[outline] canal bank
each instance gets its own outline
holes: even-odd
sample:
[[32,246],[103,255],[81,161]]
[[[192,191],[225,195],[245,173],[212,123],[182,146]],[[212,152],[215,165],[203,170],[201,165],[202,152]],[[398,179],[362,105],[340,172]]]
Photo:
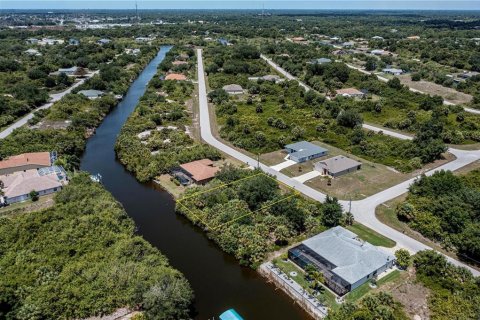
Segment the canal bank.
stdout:
[[96,135],[89,139],[81,163],[81,169],[94,174],[101,173],[104,185],[125,208],[127,212],[134,220],[138,229],[138,233],[167,256],[172,266],[180,270],[189,281],[195,293],[195,319],[211,319],[227,309],[234,308],[247,320],[262,319],[283,319],[287,320],[308,319],[307,315],[286,296],[267,283],[258,273],[251,269],[241,267],[234,258],[224,253],[198,229],[182,216],[175,214],[175,201],[171,196],[153,183],[141,184],[116,159],[114,149],[116,139],[123,125],[143,94],[149,81],[156,73],[158,64],[164,59],[165,55],[171,47],[163,46],[158,54],[132,84],[124,98],[96,130]]

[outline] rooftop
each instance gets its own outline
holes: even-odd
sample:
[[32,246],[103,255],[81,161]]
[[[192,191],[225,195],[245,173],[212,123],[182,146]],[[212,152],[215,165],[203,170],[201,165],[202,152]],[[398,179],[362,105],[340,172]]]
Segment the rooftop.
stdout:
[[228,91],[226,92],[233,91],[243,91],[243,89],[240,85],[236,84],[231,84],[229,85],[225,85],[223,88],[223,90]]
[[360,165],[363,164],[359,162],[344,156],[339,155],[341,156],[337,156],[324,160],[317,162],[322,164],[332,173],[337,173]]
[[326,149],[321,147],[314,144],[310,142],[305,141],[301,141],[296,143],[290,144],[285,146],[286,149],[290,149],[294,150],[294,152],[290,154],[293,155],[298,158],[302,158],[307,157],[318,154],[323,153],[329,151]]
[[83,95],[86,97],[91,98],[95,98],[100,96],[104,94],[104,92],[99,90],[95,90],[91,89],[93,90],[82,90],[77,93]]
[[28,194],[33,190],[40,191],[61,187],[63,185],[62,181],[67,177],[62,167],[52,167],[52,169],[42,170],[42,171],[34,169],[16,172],[14,173],[0,176],[0,180],[4,183],[4,196],[8,198],[12,198]]
[[209,159],[203,159],[199,160],[180,165],[181,168],[189,173],[195,181],[201,181],[213,178],[220,168],[212,166],[215,164]]
[[168,74],[165,78],[165,80],[172,80],[183,81],[187,79],[185,75],[176,73],[170,73],[172,74]]
[[2,169],[18,167],[30,164],[41,165],[46,166],[50,166],[51,163],[50,152],[38,152],[34,153],[26,153],[9,157],[1,161],[0,162],[0,169]]
[[347,88],[343,89],[340,89],[336,90],[337,95],[361,95],[365,94],[361,91],[355,88]]
[[302,242],[306,246],[336,266],[331,271],[346,281],[352,284],[360,280],[386,264],[389,261],[394,260],[393,256],[370,244],[370,243],[359,240],[356,234],[342,227],[337,226],[319,234]]

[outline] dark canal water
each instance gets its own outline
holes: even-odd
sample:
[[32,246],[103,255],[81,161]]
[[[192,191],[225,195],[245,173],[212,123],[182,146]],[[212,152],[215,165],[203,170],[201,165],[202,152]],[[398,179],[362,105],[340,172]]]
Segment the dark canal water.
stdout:
[[192,225],[183,217],[174,212],[175,202],[169,194],[152,184],[140,184],[116,159],[114,149],[115,141],[123,125],[143,94],[149,81],[155,75],[158,64],[163,60],[170,47],[164,46],[132,85],[122,101],[104,120],[93,137],[89,139],[86,150],[81,161],[81,169],[95,174],[101,173],[104,185],[125,208],[137,225],[138,233],[168,257],[171,264],[182,272],[189,281],[195,293],[195,319],[208,319],[217,318],[219,314],[229,308],[234,308],[247,320],[263,319],[268,320],[279,319],[292,320],[309,318],[288,297],[267,283],[253,270],[241,267],[231,256],[225,254],[197,228]]

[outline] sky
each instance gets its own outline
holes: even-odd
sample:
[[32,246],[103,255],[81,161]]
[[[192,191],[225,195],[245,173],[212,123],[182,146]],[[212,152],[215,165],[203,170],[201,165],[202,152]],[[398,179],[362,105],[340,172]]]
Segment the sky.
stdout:
[[[367,9],[390,10],[480,10],[480,0],[460,1],[445,0],[429,1],[407,0],[402,1],[394,0],[373,1],[351,0],[321,1],[323,0],[311,1],[279,0],[270,0],[260,1],[245,0],[235,1],[231,0],[213,1],[189,0],[164,1],[148,0],[137,0],[139,9],[262,9],[263,5],[267,9]],[[75,0],[0,0],[0,9],[133,9],[135,6],[135,0],[85,0],[81,1]]]

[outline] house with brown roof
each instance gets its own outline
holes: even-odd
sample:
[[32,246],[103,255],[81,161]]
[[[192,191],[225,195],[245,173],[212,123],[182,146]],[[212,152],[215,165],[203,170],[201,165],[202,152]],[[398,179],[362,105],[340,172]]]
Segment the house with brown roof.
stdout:
[[10,204],[25,201],[30,199],[30,192],[35,191],[37,192],[39,196],[47,195],[61,190],[68,182],[66,173],[62,166],[53,166],[37,169],[30,169],[28,170],[15,172],[10,174],[0,175],[0,180],[3,184],[2,190],[3,194],[0,198],[0,204]]
[[24,171],[32,169],[37,169],[52,166],[52,158],[50,152],[36,152],[34,153],[26,153],[13,156],[6,158],[0,162],[0,175],[10,174],[19,171]]
[[173,170],[172,173],[180,182],[183,185],[187,185],[193,183],[200,184],[204,184],[213,179],[215,175],[221,168],[214,166],[214,162],[209,159],[202,159],[184,164],[181,164],[178,168]]
[[344,89],[340,89],[336,90],[336,96],[351,97],[363,98],[365,95],[365,93],[355,88],[346,88]]
[[185,75],[177,73],[169,73],[165,78],[165,80],[183,81],[184,81],[188,78]]

